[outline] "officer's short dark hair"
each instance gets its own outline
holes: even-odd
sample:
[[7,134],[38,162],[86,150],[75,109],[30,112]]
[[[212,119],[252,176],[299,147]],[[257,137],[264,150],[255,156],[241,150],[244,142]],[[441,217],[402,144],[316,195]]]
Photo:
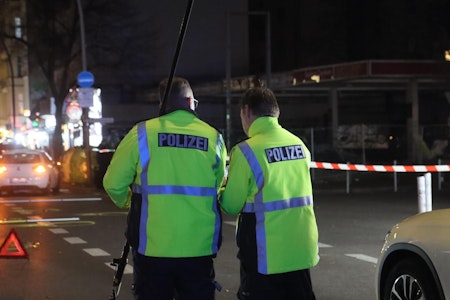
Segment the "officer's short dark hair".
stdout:
[[280,112],[277,100],[275,94],[269,88],[263,87],[255,87],[246,91],[240,101],[241,108],[245,105],[247,105],[254,115],[261,117],[262,116],[266,116],[279,117]]
[[[174,98],[184,97],[191,88],[189,81],[187,79],[180,77],[173,77],[170,91],[170,95],[168,95],[168,99],[173,97]],[[168,83],[168,78],[165,78],[160,82],[159,87],[160,101],[164,101],[163,100]]]

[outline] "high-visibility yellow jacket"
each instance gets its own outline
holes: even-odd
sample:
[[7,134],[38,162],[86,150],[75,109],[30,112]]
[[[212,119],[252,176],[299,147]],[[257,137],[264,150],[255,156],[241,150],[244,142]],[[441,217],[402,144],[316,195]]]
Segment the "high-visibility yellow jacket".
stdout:
[[[134,247],[143,255],[157,257],[191,257],[211,255],[218,251],[221,226],[220,210],[217,201],[217,194],[223,180],[226,161],[226,148],[221,134],[215,129],[198,118],[192,113],[181,109],[162,116],[142,122],[133,127],[120,143],[111,161],[103,180],[104,188],[115,204],[120,207],[131,207],[128,219],[128,226],[134,228],[138,237]],[[130,200],[133,192],[133,201]]]
[[[280,126],[276,117],[260,117],[253,122],[249,129],[249,138],[235,146],[231,152],[227,184],[220,198],[221,205],[225,212],[232,214],[241,214],[241,217],[252,213],[256,219],[253,232],[256,236],[257,262],[258,272],[264,274],[273,274],[305,269],[315,266],[318,262],[318,231],[313,206],[312,186],[310,176],[310,153],[304,143],[297,137]],[[237,231],[238,236],[244,232],[239,227],[239,221]],[[247,240],[254,239],[254,237],[247,237]],[[246,229],[244,235],[250,231]]]

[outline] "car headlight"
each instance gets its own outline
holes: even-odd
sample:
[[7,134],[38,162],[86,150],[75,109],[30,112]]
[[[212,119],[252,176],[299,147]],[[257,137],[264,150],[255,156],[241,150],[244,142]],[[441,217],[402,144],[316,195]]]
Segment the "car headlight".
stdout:
[[8,169],[4,166],[0,166],[0,175],[5,173],[7,170]]
[[38,165],[33,168],[34,172],[39,173],[39,174],[44,173],[46,172],[46,168],[42,165]]

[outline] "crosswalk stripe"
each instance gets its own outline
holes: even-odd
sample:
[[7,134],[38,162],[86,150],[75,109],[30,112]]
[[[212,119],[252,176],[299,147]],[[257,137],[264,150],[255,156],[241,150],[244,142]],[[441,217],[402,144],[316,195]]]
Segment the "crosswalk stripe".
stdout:
[[82,239],[78,237],[67,237],[63,239],[69,243],[72,244],[83,244],[88,243]]
[[66,234],[69,232],[65,229],[61,228],[53,228],[49,229],[49,231],[55,234]]
[[93,256],[109,256],[111,255],[107,252],[99,248],[87,248],[85,249],[82,250]]

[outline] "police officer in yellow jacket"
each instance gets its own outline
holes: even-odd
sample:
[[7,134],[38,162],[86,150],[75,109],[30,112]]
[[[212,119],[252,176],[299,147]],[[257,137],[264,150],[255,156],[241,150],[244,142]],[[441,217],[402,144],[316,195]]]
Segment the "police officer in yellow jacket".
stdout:
[[249,138],[231,149],[227,184],[220,198],[220,204],[224,211],[231,214],[239,214],[236,237],[241,268],[241,282],[237,298],[243,300],[306,300],[315,299],[311,282],[309,269],[318,263],[318,232],[313,207],[312,186],[310,176],[310,153],[302,140],[280,126],[278,122],[279,110],[276,98],[272,91],[261,86],[247,91],[241,101],[241,119],[243,130]]
[[[159,117],[141,122],[132,128],[119,145],[111,161],[103,180],[104,188],[114,203],[119,207],[130,207],[128,216],[126,236],[132,247],[133,258],[135,299],[141,300],[154,299],[161,300],[184,299],[207,300],[214,299],[215,288],[213,260],[220,246],[221,238],[221,219],[217,199],[217,193],[223,181],[226,161],[226,148],[221,134],[215,129],[198,118],[195,112],[197,104],[189,83],[186,79],[175,77],[166,104],[166,111]],[[161,97],[167,85],[167,79],[160,83]]]

